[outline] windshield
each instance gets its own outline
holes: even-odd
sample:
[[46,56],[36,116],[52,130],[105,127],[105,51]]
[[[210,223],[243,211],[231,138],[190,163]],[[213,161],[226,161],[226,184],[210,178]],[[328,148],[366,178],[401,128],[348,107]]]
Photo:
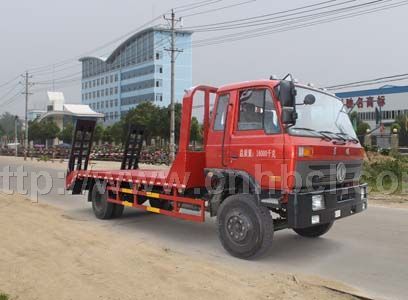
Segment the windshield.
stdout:
[[[346,138],[356,139],[356,135],[344,105],[341,100],[333,96],[327,94],[303,87],[297,86],[296,104],[296,110],[298,117],[296,121],[296,125],[289,129],[289,133],[296,135],[303,135],[318,136],[318,132],[338,134],[337,135]],[[305,97],[310,94],[314,95],[316,99],[315,103],[310,105],[305,105],[304,102]]]

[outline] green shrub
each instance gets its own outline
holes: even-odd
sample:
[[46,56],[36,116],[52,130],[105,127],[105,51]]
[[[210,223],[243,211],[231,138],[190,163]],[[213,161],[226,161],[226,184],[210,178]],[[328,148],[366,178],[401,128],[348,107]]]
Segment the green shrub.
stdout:
[[[381,182],[383,186],[384,191],[389,192],[397,193],[402,191],[402,189],[406,190],[406,186],[403,186],[408,184],[402,180],[407,177],[408,171],[408,162],[406,158],[396,159],[389,158],[378,161],[371,162],[365,161],[363,170],[362,181],[367,183],[372,191],[379,191],[381,190],[380,186],[377,186],[377,180]],[[395,190],[393,189],[397,183],[397,187]],[[383,178],[381,180],[377,178]],[[388,174],[392,174],[391,176]]]
[[0,291],[0,300],[9,300],[9,295],[8,295],[4,293],[1,293]]
[[390,153],[390,149],[381,149],[379,152],[381,155],[388,156]]

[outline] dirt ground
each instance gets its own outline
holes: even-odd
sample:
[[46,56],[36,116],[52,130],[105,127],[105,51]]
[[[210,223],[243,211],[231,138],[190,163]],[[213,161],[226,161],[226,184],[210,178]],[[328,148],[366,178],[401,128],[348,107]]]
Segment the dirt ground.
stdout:
[[54,300],[77,299],[87,300],[106,299],[224,299],[356,299],[350,294],[338,290],[354,291],[338,283],[300,275],[258,272],[254,273],[204,260],[198,257],[189,257],[168,249],[159,247],[143,242],[130,241],[113,233],[101,223],[92,224],[66,217],[63,212],[55,208],[40,204],[34,204],[19,195],[7,196],[0,193],[0,291],[11,295],[11,299],[50,299]]
[[390,194],[391,195],[376,193],[371,192],[373,193],[369,193],[369,205],[379,206],[383,207],[402,208],[408,209],[408,195],[402,195]]

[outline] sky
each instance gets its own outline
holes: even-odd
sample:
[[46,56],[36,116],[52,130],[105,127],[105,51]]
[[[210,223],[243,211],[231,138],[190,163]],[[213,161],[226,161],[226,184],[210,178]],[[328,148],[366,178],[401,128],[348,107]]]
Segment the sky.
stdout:
[[[301,82],[321,87],[390,75],[408,73],[407,59],[408,47],[408,5],[397,8],[329,23],[256,38],[198,48],[193,48],[193,83],[217,86],[233,82],[267,78],[273,74],[281,77],[290,72]],[[44,108],[46,101],[46,89],[52,89],[52,78],[74,78],[82,70],[77,58],[136,29],[141,25],[171,8],[202,1],[182,0],[160,0],[148,1],[126,0],[20,0],[16,1],[0,1],[0,86],[27,70],[33,70],[32,82],[38,82],[32,89],[29,104],[29,108]],[[223,10],[184,18],[183,23],[185,27],[250,17],[317,3],[323,0],[306,1],[302,0],[281,1],[257,0],[246,4]],[[24,116],[24,100],[22,95],[9,104],[7,100],[21,89],[16,78],[12,84],[0,88],[0,113],[7,111]],[[76,82],[56,89],[64,92],[67,103],[80,103],[80,83]],[[245,0],[222,0],[211,6],[201,7],[193,11],[179,13],[183,15],[237,3]],[[193,33],[193,41],[199,40],[229,32],[203,33]],[[123,39],[106,48],[90,54],[95,55],[109,54]],[[69,61],[63,68],[67,69],[53,74],[51,65]],[[408,84],[408,80],[394,83],[400,85]],[[38,69],[46,65],[47,69]]]

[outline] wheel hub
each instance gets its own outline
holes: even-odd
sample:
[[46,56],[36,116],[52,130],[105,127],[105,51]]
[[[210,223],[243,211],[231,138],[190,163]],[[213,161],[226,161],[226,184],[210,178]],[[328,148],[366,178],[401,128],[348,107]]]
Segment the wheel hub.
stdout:
[[249,225],[246,219],[242,216],[238,215],[234,215],[229,218],[227,222],[227,231],[230,236],[234,241],[239,242],[243,241],[247,236],[249,228]]

